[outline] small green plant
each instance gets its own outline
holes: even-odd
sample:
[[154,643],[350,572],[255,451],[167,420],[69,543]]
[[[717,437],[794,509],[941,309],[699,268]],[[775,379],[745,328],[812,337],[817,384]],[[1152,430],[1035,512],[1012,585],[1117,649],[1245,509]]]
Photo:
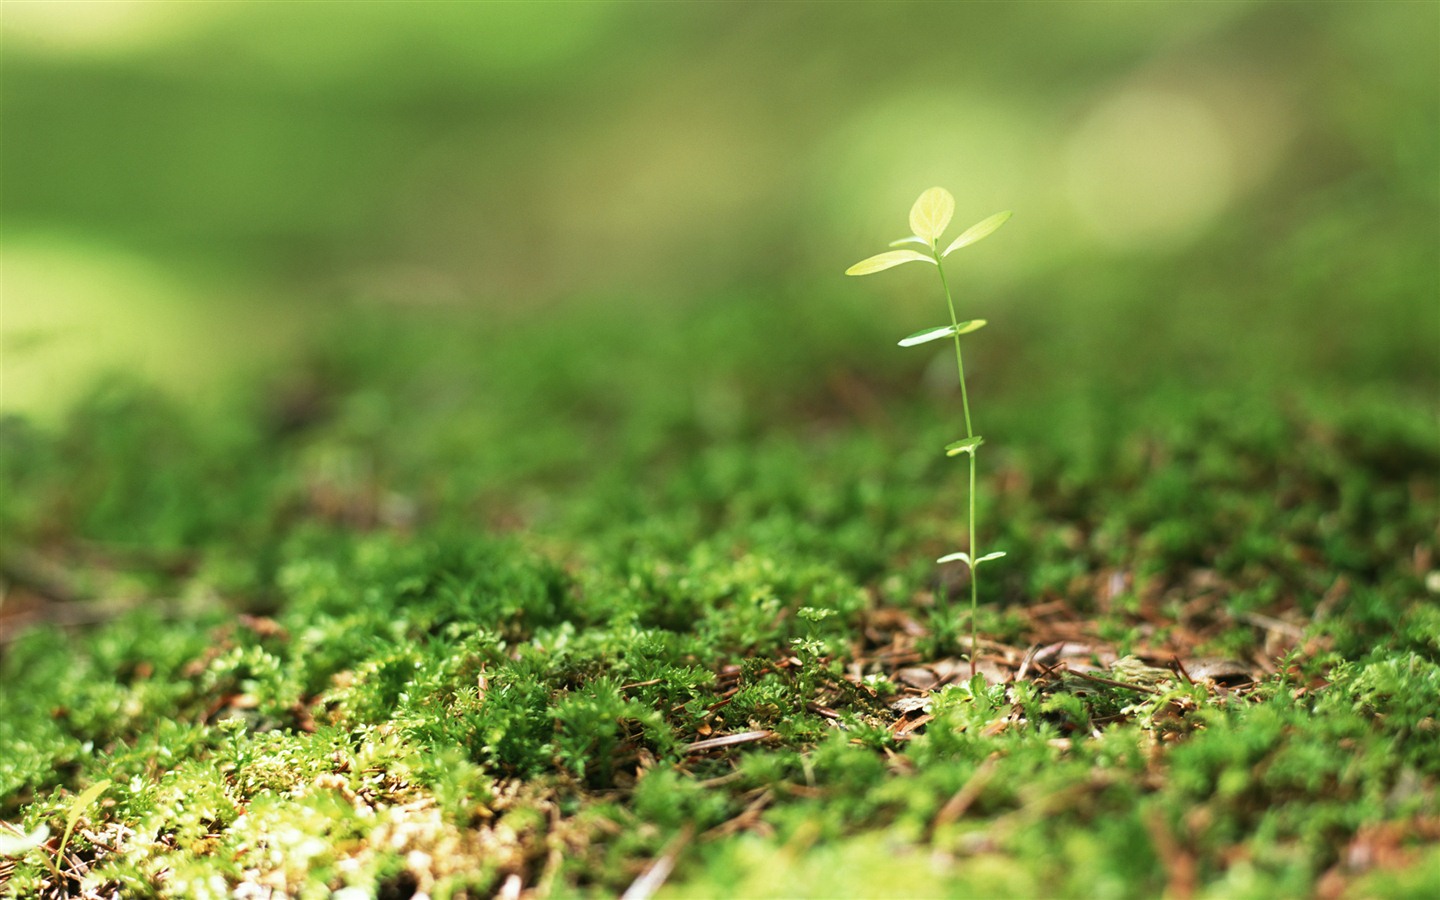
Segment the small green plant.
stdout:
[[88,809],[112,783],[110,779],[103,779],[72,799],[68,807],[65,827],[53,860],[48,866],[59,881],[64,878],[61,873],[65,865],[65,853],[70,839],[78,823]]
[[813,695],[824,671],[825,659],[829,649],[819,630],[820,623],[836,614],[834,609],[820,608],[805,606],[797,610],[797,616],[808,623],[806,637],[792,639],[791,643],[801,664],[800,688],[804,697],[808,698]]
[[909,219],[913,235],[891,242],[891,247],[914,243],[923,246],[926,252],[908,249],[896,249],[867,258],[845,270],[848,276],[867,275],[910,262],[927,262],[936,266],[945,296],[951,324],[921,330],[899,341],[899,346],[910,347],[951,337],[954,346],[965,422],[965,437],[945,446],[946,456],[966,455],[969,461],[968,550],[952,553],[938,559],[938,563],[963,562],[970,568],[971,598],[970,623],[970,661],[972,678],[976,670],[978,595],[978,569],[981,564],[1005,556],[1004,552],[979,553],[976,535],[976,454],[984,439],[974,431],[968,396],[960,337],[986,326],[985,319],[959,320],[943,266],[944,256],[977,242],[994,232],[1010,218],[1012,212],[1006,211],[991,216],[965,230],[942,251],[939,242],[953,215],[955,198],[944,188],[934,187],[923,192],[911,208]]
[[818,627],[820,622],[835,615],[836,610],[804,606],[797,611],[797,616],[808,623],[806,638],[793,638],[791,643],[802,657],[809,660],[817,660],[823,657],[828,649],[823,638],[819,636]]

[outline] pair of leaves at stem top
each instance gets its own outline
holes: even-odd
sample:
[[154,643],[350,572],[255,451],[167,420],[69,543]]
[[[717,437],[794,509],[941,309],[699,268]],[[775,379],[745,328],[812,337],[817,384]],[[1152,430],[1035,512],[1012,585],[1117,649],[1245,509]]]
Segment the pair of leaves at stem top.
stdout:
[[[954,198],[945,188],[935,187],[923,192],[913,206],[909,217],[913,236],[892,242],[891,246],[907,243],[918,243],[928,247],[929,254],[911,250],[894,250],[865,259],[846,270],[846,275],[866,275],[913,261],[924,261],[938,266],[940,260],[953,251],[977,242],[994,232],[1010,218],[1012,212],[1006,211],[991,216],[967,229],[941,253],[937,242],[954,215]],[[983,319],[975,319],[948,325],[924,329],[899,340],[899,346],[908,347],[953,337],[976,331],[988,323]]]
[[968,228],[942,251],[938,250],[938,241],[950,222],[954,212],[954,197],[942,187],[933,187],[923,192],[911,209],[909,219],[912,235],[892,242],[891,247],[909,243],[919,244],[929,249],[929,254],[906,249],[888,251],[865,259],[846,270],[847,275],[867,275],[909,262],[920,261],[938,265],[939,260],[957,250],[983,239],[995,231],[1009,219],[1012,213],[1008,211],[997,213]]

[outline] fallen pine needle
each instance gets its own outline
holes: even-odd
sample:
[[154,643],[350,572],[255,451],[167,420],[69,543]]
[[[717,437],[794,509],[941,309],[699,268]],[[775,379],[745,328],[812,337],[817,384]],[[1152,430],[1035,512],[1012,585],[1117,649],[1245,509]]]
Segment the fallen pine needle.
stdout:
[[1153,695],[1161,694],[1159,690],[1145,686],[1105,678],[1069,668],[1068,673],[1087,680],[1116,687],[1124,688]]
[[728,735],[702,740],[689,744],[686,748],[686,753],[692,754],[718,748],[763,740],[773,736],[774,732],[767,730],[757,730]]

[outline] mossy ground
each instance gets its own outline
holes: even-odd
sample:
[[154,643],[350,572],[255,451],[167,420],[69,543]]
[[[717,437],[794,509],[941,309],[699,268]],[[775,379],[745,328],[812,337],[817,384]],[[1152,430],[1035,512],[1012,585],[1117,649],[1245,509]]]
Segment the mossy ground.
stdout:
[[[976,411],[989,440],[982,456],[981,531],[1010,556],[985,570],[979,679],[969,676],[965,573],[932,565],[962,534],[963,479],[938,450],[954,436],[953,395],[923,388],[923,359],[871,349],[911,329],[863,307],[761,297],[668,312],[566,313],[564,323],[491,328],[361,315],[284,376],[258,378],[219,412],[182,410],[148,387],[109,382],[55,427],[4,423],[6,597],[0,705],[0,818],[14,835],[49,825],[48,843],[0,863],[0,890],[19,896],[322,896],[349,886],[360,896],[608,895],[642,881],[672,896],[1427,896],[1440,887],[1440,621],[1434,585],[1440,434],[1425,395],[1425,352],[1370,358],[1362,334],[1345,361],[1389,379],[1310,378],[1264,369],[1243,340],[1198,342],[1189,361],[1135,339],[1153,320],[1072,338],[997,322],[974,347]],[[84,810],[74,798],[101,778],[113,784]],[[58,839],[71,812],[79,824],[62,856]]]

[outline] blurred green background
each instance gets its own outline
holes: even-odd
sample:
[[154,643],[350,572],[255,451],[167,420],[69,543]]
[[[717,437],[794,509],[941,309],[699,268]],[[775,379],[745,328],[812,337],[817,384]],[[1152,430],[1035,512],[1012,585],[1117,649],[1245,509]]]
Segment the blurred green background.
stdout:
[[[1017,215],[998,236],[952,260],[967,312],[991,319],[989,365],[1006,384],[1068,390],[1099,378],[1137,392],[1165,378],[1201,385],[1355,384],[1435,395],[1440,325],[1440,15],[1434,2],[1304,3],[311,3],[7,2],[3,6],[4,410],[52,417],[102,372],[119,369],[204,401],[239,379],[301,367],[308,347],[364,320],[462,322],[477,342],[525,322],[560,335],[590,322],[669,322],[732,303],[739,311],[720,339],[769,347],[803,343],[831,317],[864,325],[845,331],[857,370],[894,352],[893,340],[942,316],[930,274],[915,266],[863,281],[841,278],[843,268],[904,234],[908,204],[931,184],[956,194],[958,227],[1005,208]],[[578,335],[567,346],[599,355],[629,351]]]

